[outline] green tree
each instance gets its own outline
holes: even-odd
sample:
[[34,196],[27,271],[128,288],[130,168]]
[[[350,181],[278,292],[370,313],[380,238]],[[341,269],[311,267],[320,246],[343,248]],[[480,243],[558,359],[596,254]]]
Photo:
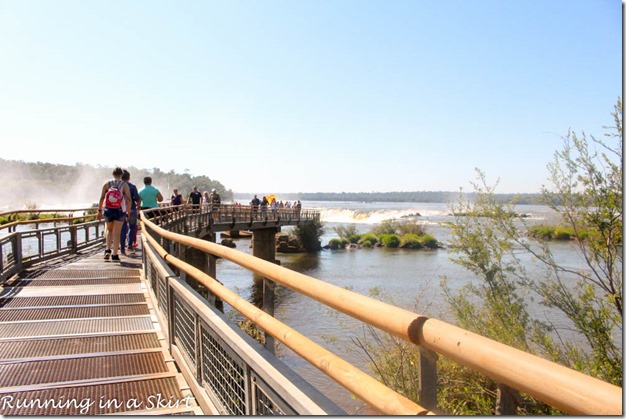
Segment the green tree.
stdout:
[[[615,125],[606,127],[605,140],[569,131],[563,139],[563,149],[555,154],[554,159],[549,165],[551,187],[542,188],[543,202],[561,214],[563,223],[573,231],[575,236],[584,236],[585,240],[577,240],[578,249],[586,265],[586,269],[576,270],[555,263],[550,251],[545,251],[537,256],[553,273],[548,280],[541,282],[533,281],[532,285],[543,298],[543,303],[566,314],[591,349],[581,354],[579,359],[570,360],[571,365],[597,377],[618,385],[622,384],[622,349],[616,343],[617,337],[622,337],[623,297],[622,259],[623,205],[623,179],[622,152],[623,142],[622,119],[622,102],[620,98],[614,108],[613,117]],[[576,278],[576,287],[567,286],[567,276]]]
[[[450,225],[452,236],[449,245],[454,261],[467,269],[473,274],[468,284],[454,288],[446,277],[441,280],[444,293],[459,326],[517,348],[546,358],[621,387],[623,370],[621,345],[623,308],[622,303],[622,104],[619,98],[613,114],[614,122],[604,140],[568,132],[562,150],[558,151],[550,165],[550,185],[542,188],[542,201],[562,216],[563,231],[571,231],[586,267],[578,270],[557,263],[546,240],[533,240],[528,233],[531,227],[523,217],[513,217],[515,201],[505,202],[495,194],[495,186],[489,186],[483,173],[479,170],[470,201],[462,194],[453,210],[454,220]],[[444,411],[455,414],[493,414],[495,407],[496,383],[483,375],[442,358],[439,363],[439,407]],[[375,346],[364,347],[379,377],[418,402],[413,380],[403,368],[414,368],[414,353],[393,340],[374,337]],[[527,306],[532,297],[540,304],[563,313],[571,323],[569,338],[559,329],[532,316]],[[539,415],[560,413],[555,409],[521,394],[518,413]],[[525,269],[531,262],[545,268],[543,277],[530,276]]]
[[324,232],[324,225],[318,218],[314,221],[305,224],[296,226],[290,233],[290,237],[294,238],[299,242],[300,246],[308,252],[315,252],[321,250],[321,243],[320,239]]
[[[557,263],[547,242],[527,240],[529,227],[523,219],[507,216],[513,209],[513,205],[506,205],[496,200],[493,187],[488,186],[483,173],[479,171],[479,182],[475,183],[476,197],[473,203],[461,201],[455,211],[450,248],[457,256],[453,260],[475,274],[475,281],[453,291],[444,278],[443,285],[446,297],[460,326],[523,350],[540,355],[595,377],[622,386],[622,351],[617,338],[622,336],[622,145],[621,100],[617,101],[614,114],[615,125],[606,137],[614,143],[576,134],[570,131],[564,139],[563,150],[558,151],[550,165],[550,186],[544,186],[542,191],[543,201],[561,215],[563,227],[572,230],[586,267],[578,270]],[[563,313],[570,320],[573,336],[566,338],[560,330],[532,318],[527,307],[527,300],[538,295],[540,304]],[[529,277],[525,269],[529,256],[546,269],[543,278]],[[543,412],[545,407],[525,400],[524,407],[535,413]]]

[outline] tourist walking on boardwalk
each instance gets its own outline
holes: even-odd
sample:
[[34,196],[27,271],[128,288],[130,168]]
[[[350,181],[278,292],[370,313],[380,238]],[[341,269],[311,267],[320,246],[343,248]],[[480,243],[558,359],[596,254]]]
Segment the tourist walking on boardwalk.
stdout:
[[254,218],[256,219],[257,215],[258,208],[260,204],[260,202],[256,194],[255,194],[253,199],[251,200],[250,205],[251,205]]
[[208,208],[210,204],[210,200],[208,191],[204,191],[202,195],[202,208],[207,209],[209,209]]
[[299,217],[301,212],[301,209],[302,205],[300,200],[298,200],[294,207],[295,207],[295,211],[297,216]]
[[[170,200],[170,205],[174,206],[178,206],[182,205],[183,201],[183,199],[182,194],[180,194],[177,188],[173,188],[173,193]],[[176,211],[179,208],[175,208]]]
[[[141,198],[141,210],[147,210],[155,208],[158,208],[158,203],[163,201],[163,197],[160,191],[156,187],[152,186],[152,179],[150,176],[146,176],[143,181],[144,183],[144,188],[138,192]],[[155,211],[146,211],[145,213],[148,219],[149,218],[153,217]]]
[[121,253],[125,255],[125,249],[127,237],[128,237],[128,247],[130,254],[135,253],[137,231],[138,225],[138,209],[141,205],[141,198],[139,195],[136,185],[130,182],[130,174],[127,170],[123,170],[122,180],[128,184],[130,190],[131,206],[128,219],[123,224],[121,232],[120,245]]
[[261,209],[262,219],[265,220],[266,220],[267,216],[267,208],[269,203],[266,196],[263,196],[263,198],[260,205],[261,205]]
[[187,204],[192,204],[192,206],[193,212],[197,212],[199,211],[202,198],[202,195],[198,190],[197,186],[193,186],[193,190],[189,195],[187,200]]
[[104,217],[107,227],[105,241],[105,249],[104,260],[120,261],[118,251],[120,243],[121,231],[122,227],[128,216],[131,206],[131,200],[130,189],[127,183],[122,180],[123,170],[117,166],[112,173],[114,179],[104,183],[101,190],[101,194],[98,205],[98,212],[97,219],[101,221]]
[[211,206],[211,212],[213,215],[214,220],[219,212],[221,203],[221,198],[219,194],[215,188],[213,188],[210,195],[209,194],[209,199]]
[[209,200],[212,206],[215,207],[219,208],[219,207],[221,203],[221,198],[219,194],[215,188],[213,188],[210,195],[209,196]]

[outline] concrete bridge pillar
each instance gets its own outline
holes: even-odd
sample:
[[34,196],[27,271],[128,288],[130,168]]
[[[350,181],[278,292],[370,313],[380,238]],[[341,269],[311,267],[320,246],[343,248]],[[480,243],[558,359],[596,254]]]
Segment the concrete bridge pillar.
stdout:
[[257,229],[253,231],[253,237],[252,241],[253,251],[253,256],[257,257],[270,262],[275,262],[276,250],[275,251],[276,246],[275,241],[276,234],[280,229],[273,227],[271,228]]
[[[264,260],[276,263],[276,250],[275,237],[280,228],[272,227],[274,228],[258,229],[254,230],[252,242],[253,248],[253,256],[258,257]],[[274,316],[274,299],[275,291],[273,282],[264,278],[263,281],[263,299],[262,310],[272,316]],[[271,335],[265,333],[265,348],[273,354],[274,353],[275,341]]]

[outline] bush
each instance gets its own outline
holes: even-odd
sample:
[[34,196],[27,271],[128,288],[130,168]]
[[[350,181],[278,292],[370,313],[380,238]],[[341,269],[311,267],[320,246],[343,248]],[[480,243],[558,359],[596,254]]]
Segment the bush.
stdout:
[[334,238],[329,241],[328,245],[331,250],[345,249],[349,242],[347,239],[343,238]]
[[399,247],[407,249],[418,249],[423,247],[420,241],[420,237],[416,234],[406,234],[402,236],[400,245]]
[[398,234],[402,236],[404,235],[411,234],[421,236],[425,234],[423,225],[418,223],[417,221],[412,220],[408,220],[398,224]]
[[370,245],[374,245],[379,242],[378,241],[378,237],[375,235],[370,233],[366,233],[361,235],[360,240],[357,242],[362,245],[367,241],[371,242],[370,243]]
[[570,240],[573,234],[573,232],[570,228],[570,230],[559,227],[555,230],[553,238],[557,240]]
[[437,240],[433,236],[428,234],[424,234],[419,238],[421,245],[427,248],[431,249],[435,249],[439,247],[439,244]]
[[383,235],[379,237],[381,242],[384,247],[395,248],[399,247],[399,246],[401,242],[400,237],[396,234],[383,234]]
[[361,235],[359,234],[353,234],[349,236],[348,235],[347,240],[351,243],[358,243],[361,237]]
[[379,237],[383,235],[393,234],[397,234],[399,227],[399,223],[392,219],[390,220],[385,220],[380,224],[375,227],[369,232]]
[[[538,226],[532,226],[529,230],[529,235],[532,237],[543,240],[570,240],[574,237],[577,237],[574,231],[571,227],[555,226],[548,226],[540,225]],[[578,236],[578,240],[585,240],[589,237],[588,231],[579,231]]]
[[360,241],[359,244],[364,248],[369,248],[373,247],[374,244],[369,240],[364,240],[366,241]]
[[338,238],[349,238],[349,237],[354,235],[358,235],[358,232],[355,224],[350,224],[345,226],[343,225],[338,226],[333,228],[334,232],[340,237]]
[[548,240],[552,239],[555,231],[554,227],[542,225],[538,225],[536,226],[532,226],[529,230],[529,235],[532,237],[543,240]]

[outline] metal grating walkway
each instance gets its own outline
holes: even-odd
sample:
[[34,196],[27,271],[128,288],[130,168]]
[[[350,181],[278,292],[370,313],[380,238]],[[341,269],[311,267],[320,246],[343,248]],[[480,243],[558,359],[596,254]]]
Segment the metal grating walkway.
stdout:
[[195,402],[189,388],[176,368],[164,342],[141,276],[141,254],[123,258],[122,263],[106,262],[102,259],[102,250],[82,255],[71,262],[49,268],[39,266],[36,270],[27,271],[0,287],[0,415],[134,414],[204,414]]

